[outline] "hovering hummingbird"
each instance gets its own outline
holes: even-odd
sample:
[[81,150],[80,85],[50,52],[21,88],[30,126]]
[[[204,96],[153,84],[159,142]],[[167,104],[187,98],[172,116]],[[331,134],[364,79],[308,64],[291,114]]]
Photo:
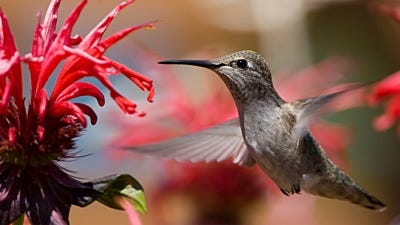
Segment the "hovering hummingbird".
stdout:
[[264,58],[256,52],[250,51],[239,51],[214,60],[170,60],[158,62],[162,64],[182,64],[203,67],[213,70],[223,80],[234,99],[238,111],[239,117],[202,131],[162,142],[153,144],[127,148],[136,152],[155,155],[175,159],[179,161],[189,160],[193,162],[204,161],[222,161],[228,158],[232,158],[234,163],[249,167],[257,163],[262,169],[279,187],[282,192],[287,195],[298,193],[302,190],[315,195],[348,201],[375,210],[383,210],[387,207],[380,201],[362,188],[327,158],[325,152],[307,128],[308,121],[315,112],[329,101],[346,91],[289,102],[284,101],[278,94],[273,86],[270,70]]

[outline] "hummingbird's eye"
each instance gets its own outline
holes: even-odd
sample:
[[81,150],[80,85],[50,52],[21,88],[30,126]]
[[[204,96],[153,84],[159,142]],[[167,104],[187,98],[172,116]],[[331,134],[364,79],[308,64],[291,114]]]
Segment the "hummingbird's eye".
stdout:
[[237,68],[238,67],[243,69],[247,68],[248,64],[248,62],[244,59],[240,59],[236,61]]

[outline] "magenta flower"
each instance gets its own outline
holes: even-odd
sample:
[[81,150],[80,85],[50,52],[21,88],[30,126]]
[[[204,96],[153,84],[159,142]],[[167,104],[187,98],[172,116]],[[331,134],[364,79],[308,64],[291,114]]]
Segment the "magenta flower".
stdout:
[[[152,81],[127,67],[105,56],[105,50],[130,33],[141,28],[152,26],[151,23],[125,29],[102,40],[104,32],[120,10],[133,2],[132,0],[121,3],[83,38],[79,35],[71,36],[71,31],[87,1],[83,0],[71,13],[57,34],[56,27],[60,0],[52,0],[42,23],[39,22],[34,34],[31,52],[22,57],[18,52],[5,15],[0,9],[0,155],[0,225],[8,225],[25,213],[31,224],[68,224],[68,217],[71,204],[84,206],[99,198],[107,187],[107,179],[94,182],[83,183],[75,179],[59,166],[58,162],[74,156],[75,140],[87,125],[85,115],[89,117],[92,124],[96,123],[97,117],[92,108],[85,104],[70,101],[81,96],[90,96],[95,98],[101,107],[105,102],[104,94],[95,86],[79,80],[85,77],[93,77],[100,81],[109,91],[112,98],[125,113],[132,114],[136,112],[136,105],[116,91],[108,77],[121,73],[142,89],[149,92],[148,98],[149,102],[154,94]],[[30,89],[29,99],[26,103],[22,83],[27,76],[22,75],[22,63],[28,66],[30,73]],[[51,91],[46,91],[45,86],[51,76],[57,76],[56,81]],[[55,71],[61,64],[60,71]]]

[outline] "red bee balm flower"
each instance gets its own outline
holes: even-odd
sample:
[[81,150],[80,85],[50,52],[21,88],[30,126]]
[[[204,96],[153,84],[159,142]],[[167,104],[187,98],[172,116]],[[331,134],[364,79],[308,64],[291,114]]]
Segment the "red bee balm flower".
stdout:
[[[369,99],[370,105],[375,105],[385,99],[389,99],[387,103],[386,109],[384,114],[378,117],[374,121],[374,128],[380,131],[388,129],[395,124],[400,117],[400,72],[396,72],[376,84],[373,89],[371,95],[370,93]],[[398,134],[400,137],[400,126],[398,130]]]
[[[385,113],[379,116],[373,121],[373,125],[375,129],[379,131],[383,131],[388,129],[393,126],[400,117],[400,71],[398,71],[380,81],[373,86],[372,93],[368,97],[369,102],[371,106],[375,106],[382,101],[387,100],[385,109]],[[371,7],[376,10],[383,15],[385,15],[393,19],[400,24],[400,6],[387,3],[372,3]],[[400,138],[400,125],[397,130],[397,133]]]
[[[95,183],[82,183],[68,175],[56,162],[73,155],[75,140],[87,125],[85,115],[89,116],[91,123],[95,125],[97,118],[92,108],[82,103],[70,102],[71,99],[82,96],[93,96],[101,107],[105,103],[105,98],[101,91],[93,84],[78,81],[85,77],[95,77],[109,90],[112,98],[125,113],[132,114],[136,112],[136,105],[116,91],[107,76],[122,73],[142,89],[149,92],[148,98],[150,102],[154,92],[151,80],[115,61],[104,56],[105,51],[112,45],[130,33],[144,27],[151,27],[151,23],[128,28],[103,39],[101,37],[118,12],[134,1],[127,1],[120,4],[83,38],[78,35],[71,36],[71,31],[87,1],[83,0],[72,12],[65,21],[60,31],[56,34],[56,27],[60,0],[52,0],[42,23],[38,25],[34,34],[31,53],[21,57],[17,50],[5,14],[0,10],[0,147],[0,225],[8,225],[25,213],[32,224],[68,224],[68,216],[71,204],[84,206],[96,200],[102,194],[94,187]],[[30,72],[31,89],[29,105],[24,103],[21,62],[27,64]],[[44,87],[50,77],[57,76],[53,89],[48,93]],[[59,72],[54,71],[63,62]]]

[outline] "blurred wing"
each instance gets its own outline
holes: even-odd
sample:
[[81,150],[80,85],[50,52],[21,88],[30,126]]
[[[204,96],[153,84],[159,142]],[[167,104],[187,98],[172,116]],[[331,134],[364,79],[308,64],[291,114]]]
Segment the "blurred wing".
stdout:
[[330,94],[309,98],[297,100],[297,101],[290,103],[292,105],[297,116],[296,120],[296,124],[294,128],[294,132],[297,137],[303,137],[307,132],[310,121],[322,114],[324,110],[324,106],[341,96],[349,92],[360,88],[365,87],[365,85],[359,84],[351,88]]
[[128,147],[126,149],[139,153],[173,159],[180,161],[187,161],[196,162],[203,161],[207,162],[214,161],[220,162],[232,156],[234,163],[245,166],[250,166],[255,163],[249,154],[243,139],[238,118],[236,118],[199,132],[187,135],[161,142],[142,146]]

